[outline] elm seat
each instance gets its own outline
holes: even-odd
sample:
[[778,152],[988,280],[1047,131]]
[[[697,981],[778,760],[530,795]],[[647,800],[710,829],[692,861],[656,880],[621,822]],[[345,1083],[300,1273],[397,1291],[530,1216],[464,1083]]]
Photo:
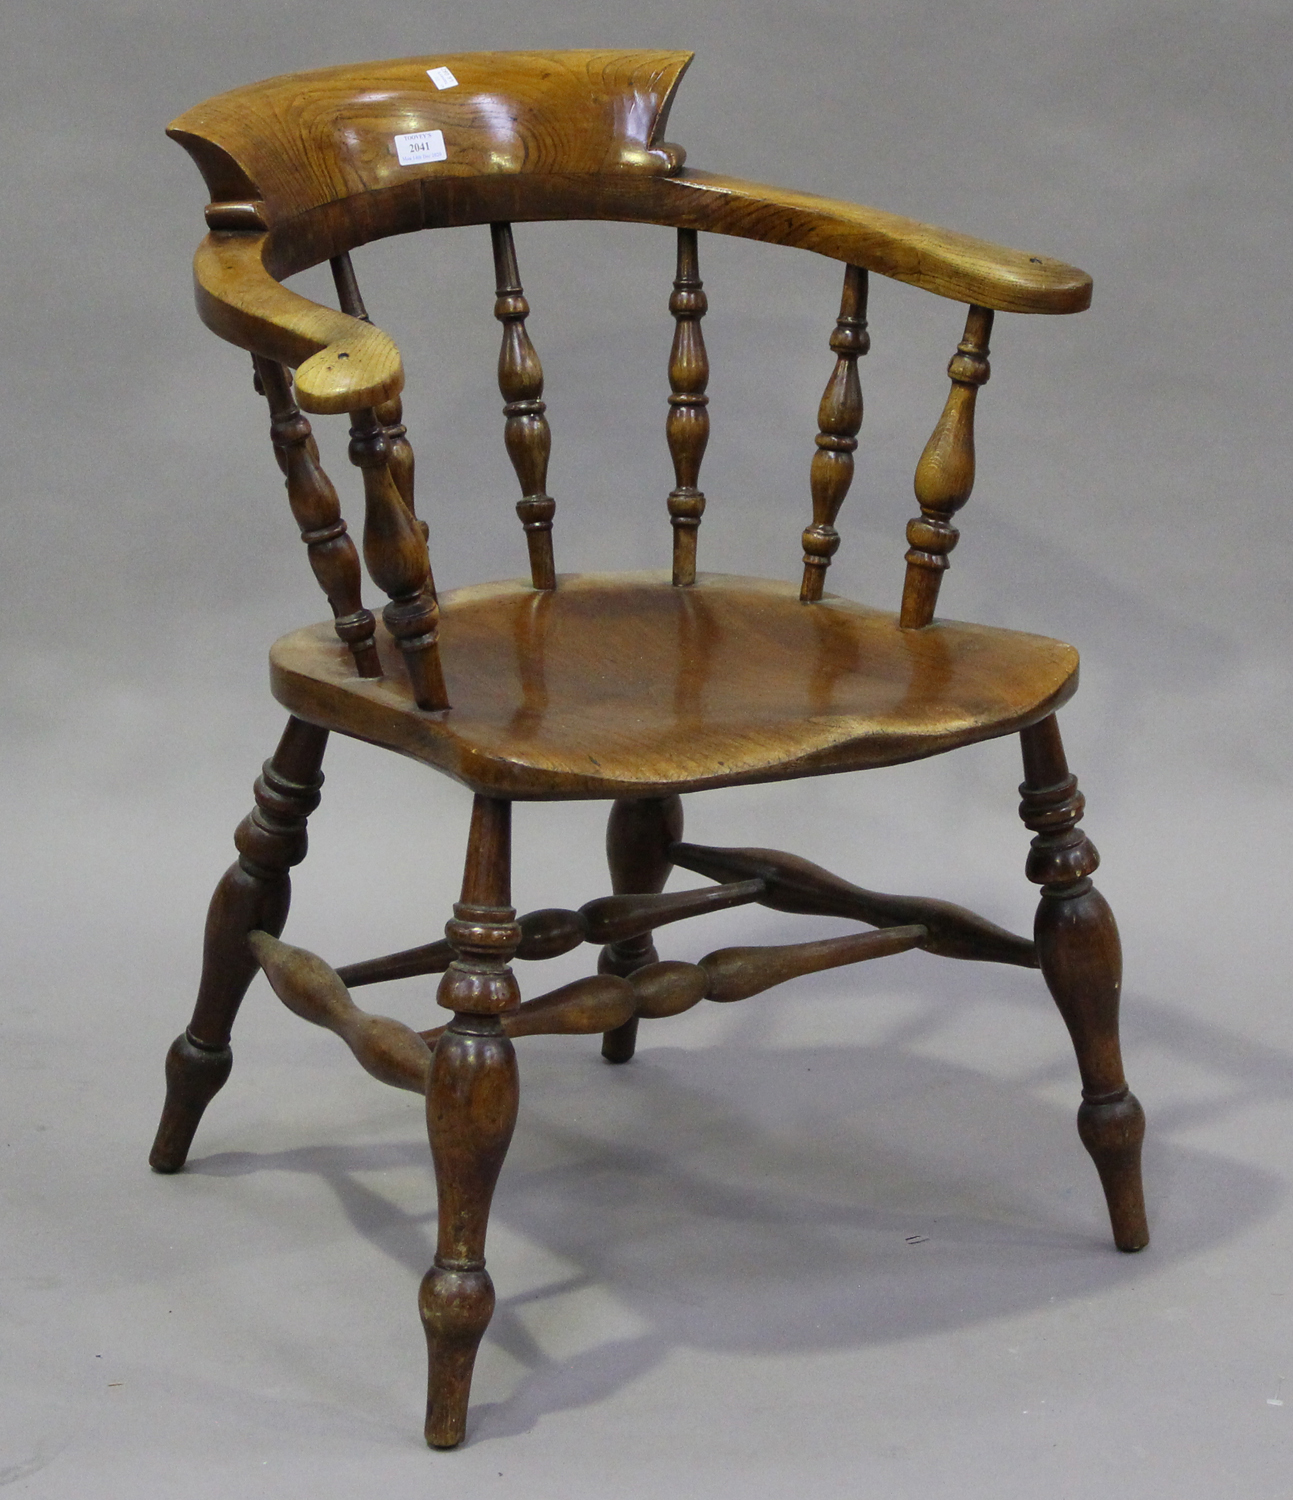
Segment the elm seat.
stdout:
[[[286,635],[271,648],[271,689],[290,714],[208,910],[201,979],[191,1021],[166,1056],[167,1095],[150,1162],[161,1173],[182,1169],[204,1111],[229,1076],[234,1018],[258,971],[294,1014],[337,1033],[369,1074],[424,1097],[439,1209],[436,1256],[418,1294],[428,1350],[426,1441],[443,1449],[464,1439],[474,1358],[495,1304],[484,1248],[492,1198],[517,1116],[516,1039],[538,1033],[601,1036],[602,1057],[619,1066],[632,1060],[639,1024],[675,1018],[703,1001],[735,1003],[788,980],[917,948],[940,957],[1039,968],[1072,1038],[1081,1076],[1080,1137],[1097,1166],[1116,1246],[1137,1251],[1149,1241],[1139,1169],[1144,1116],[1124,1077],[1118,1034],[1120,947],[1114,916],[1090,880],[1099,858],[1079,825],[1085,803],[1066,762],[1055,713],[1077,689],[1078,653],[1058,640],[937,618],[936,605],[975,477],[974,419],[995,315],[1070,315],[1089,305],[1091,278],[1042,252],[1013,250],[872,208],[701,171],[663,133],[691,55],[677,51],[445,54],[325,69],[238,88],[185,112],[168,132],[193,156],[211,194],[193,267],[197,312],[213,333],[251,355],[290,509],[334,620]],[[547,491],[551,438],[513,226],[548,220],[605,220],[672,227],[677,244],[662,336],[635,349],[616,326],[616,359],[655,358],[672,489],[661,497],[666,573],[558,574],[557,500]],[[1024,873],[1042,890],[1030,939],[944,899],[869,891],[791,853],[686,843],[680,793],[885,767],[1017,732],[1024,764],[1020,817],[1033,835]],[[843,267],[839,309],[826,326],[816,437],[804,432],[805,505],[786,525],[796,582],[697,572],[706,497],[699,483],[710,427],[700,239],[711,232],[777,246],[790,276],[810,253]],[[441,535],[419,515],[398,345],[368,317],[351,255],[372,240],[477,225],[477,245],[462,235],[461,296],[502,324],[497,380],[530,578],[436,593],[430,558]],[[474,797],[460,898],[440,938],[339,968],[281,939],[332,732],[411,757],[461,782]],[[825,590],[864,416],[859,366],[869,349],[868,292],[879,274],[956,304],[959,334],[942,412],[915,416],[915,514],[907,524],[897,612],[853,603]],[[573,910],[546,906],[517,916],[509,888],[513,802],[606,799],[611,894]],[[791,944],[717,949],[693,963],[660,959],[652,936],[674,922],[747,903],[846,921],[846,934]],[[360,1010],[352,993],[367,983],[431,974],[449,1022],[420,1030]],[[351,460],[363,474],[362,548],[351,535],[306,414],[349,416]],[[588,942],[601,948],[595,974],[523,1001],[511,959],[552,959]],[[282,281],[328,261],[338,306],[309,301]],[[709,883],[665,893],[675,868]],[[387,601],[379,616],[366,603],[363,571]],[[739,436],[744,413],[719,412]],[[598,523],[576,499],[575,524]]]
[[830,595],[805,609],[797,587],[781,581],[703,574],[684,591],[664,573],[560,576],[554,591],[534,591],[528,580],[469,586],[440,597],[440,648],[451,707],[437,712],[418,709],[389,634],[378,629],[383,677],[361,679],[329,621],[284,636],[271,648],[271,691],[291,713],[434,765],[482,795],[523,799],[651,796],[899,763],[1018,730],[1054,712],[1077,688],[1078,655],[1065,643],[1025,633],[941,620],[923,631],[902,631],[895,615]]

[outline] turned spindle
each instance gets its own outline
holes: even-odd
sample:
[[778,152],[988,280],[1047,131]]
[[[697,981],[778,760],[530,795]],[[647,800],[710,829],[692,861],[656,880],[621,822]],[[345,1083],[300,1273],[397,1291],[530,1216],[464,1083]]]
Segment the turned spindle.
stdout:
[[551,531],[556,502],[545,492],[551,440],[542,394],[544,385],[542,367],[525,325],[530,309],[521,285],[511,225],[503,222],[490,225],[496,276],[495,316],[504,327],[498,365],[498,385],[504,398],[505,444],[523,494],[516,507],[526,535],[533,586],[537,589],[554,589],[556,582]]
[[449,706],[438,649],[438,610],[425,536],[400,495],[389,466],[389,444],[372,407],[352,413],[350,459],[363,473],[366,504],[363,556],[370,576],[391,600],[382,613],[386,625],[402,651],[418,708],[435,711]]
[[278,362],[253,355],[257,388],[266,399],[271,413],[271,437],[278,464],[284,475],[290,507],[300,530],[312,570],[332,609],[337,636],[350,648],[359,676],[373,678],[382,676],[374,640],[375,618],[362,604],[359,556],[342,515],[335,487],[321,466],[310,423],[296,404],[288,371]]
[[1145,1128],[1144,1112],[1126,1082],[1120,1048],[1119,1009],[1122,970],[1120,938],[1112,911],[1090,878],[1100,862],[1096,849],[1079,826],[1085,804],[1075,776],[1069,771],[1056,719],[1053,715],[1021,732],[1025,777],[1021,788],[1020,818],[1034,834],[1026,867],[1027,878],[1043,888],[1034,925],[1040,968],[1072,1038],[1082,1082],[1082,1102],[1078,1114],[1078,1134],[1099,1171],[1117,1247],[1125,1251],[1141,1250],[1149,1241],[1139,1161]]
[[871,344],[866,321],[868,281],[866,270],[850,264],[846,268],[839,315],[829,343],[838,360],[822,396],[818,416],[819,430],[810,470],[813,522],[803,533],[804,567],[800,597],[802,602],[814,602],[822,598],[825,573],[841,542],[834,524],[852,482],[857,437],[863,418],[863,402],[856,360],[867,353]]
[[668,305],[676,325],[669,363],[670,391],[666,435],[675,474],[675,486],[667,501],[673,532],[672,582],[679,587],[695,583],[698,533],[706,502],[697,482],[710,431],[707,390],[709,364],[700,322],[709,307],[698,267],[698,235],[694,229],[677,230],[677,271]]
[[[391,474],[410,513],[416,516],[414,493],[415,458],[403,420],[402,398],[397,394],[374,409],[387,439]],[[348,315],[367,323],[371,321],[360,292],[352,261],[348,251],[329,260],[340,308]],[[426,522],[418,522],[424,535],[428,533]]]
[[429,1364],[426,1441],[436,1447],[454,1447],[463,1437],[476,1350],[494,1309],[494,1289],[485,1265],[484,1249],[490,1202],[514,1127],[518,1102],[518,1078],[513,1048],[500,1023],[500,1016],[516,1010],[521,996],[509,964],[521,937],[510,899],[511,803],[479,795],[475,798],[461,897],[445,930],[456,954],[440,984],[437,1001],[455,1014],[435,1046],[426,1096],[428,1133],[435,1167],[439,1208],[437,1254],[420,1290],[419,1305],[427,1337]]
[[[649,935],[659,926],[762,899],[765,883],[758,878],[670,894],[615,895],[590,901],[577,911],[548,907],[519,916],[520,939],[515,956],[522,959],[541,960],[561,956],[584,943],[613,944]],[[448,939],[347,966],[337,972],[350,989],[387,980],[445,971],[455,954]]]
[[932,622],[943,573],[950,567],[949,556],[960,536],[951,519],[968,499],[975,480],[974,416],[977,391],[990,377],[988,342],[993,322],[993,310],[971,305],[962,339],[947,369],[952,385],[943,412],[923,451],[915,473],[915,493],[922,513],[907,524],[908,553],[899,625],[905,629],[923,628]]

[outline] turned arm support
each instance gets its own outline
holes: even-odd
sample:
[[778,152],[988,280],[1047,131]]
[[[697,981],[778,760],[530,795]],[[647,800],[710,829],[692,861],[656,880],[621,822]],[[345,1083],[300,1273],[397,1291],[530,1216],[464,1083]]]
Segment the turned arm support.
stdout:
[[[1055,259],[1006,248],[873,208],[686,169],[674,177],[595,174],[544,177],[524,175],[453,179],[454,196],[438,202],[443,185],[425,184],[427,225],[576,218],[658,222],[807,249],[962,302],[1002,311],[1054,314],[1079,312],[1089,306],[1092,282],[1086,273]],[[299,404],[309,412],[334,413],[383,404],[402,390],[403,372],[398,349],[382,331],[288,291],[271,273],[272,233],[215,230],[199,245],[193,266],[198,315],[215,332],[237,346],[296,368]]]
[[199,245],[194,262],[195,299],[202,322],[224,339],[254,354],[294,367],[297,399],[304,410],[322,414],[350,412],[383,404],[398,395],[405,383],[400,353],[391,339],[369,323],[315,303],[283,287],[265,266],[270,234],[214,232]]

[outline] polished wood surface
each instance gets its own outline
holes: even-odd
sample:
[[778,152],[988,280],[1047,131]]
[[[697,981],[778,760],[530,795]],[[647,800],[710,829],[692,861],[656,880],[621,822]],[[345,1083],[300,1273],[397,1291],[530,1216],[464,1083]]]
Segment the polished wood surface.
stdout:
[[281,1001],[298,1017],[330,1030],[341,1038],[368,1073],[382,1083],[425,1095],[431,1061],[431,1048],[419,1034],[393,1018],[367,1014],[355,1006],[342,979],[325,961],[309,951],[289,945],[263,931],[255,930],[248,937],[248,948]]
[[[622,897],[635,897],[640,908],[642,900],[662,891],[672,868],[671,849],[683,835],[684,813],[679,795],[616,800],[611,807],[606,830],[606,855],[614,893]],[[598,963],[599,972],[626,978],[659,958],[652,937],[655,924],[635,933],[609,934]],[[635,1012],[604,1033],[602,1055],[609,1062],[618,1064],[630,1060],[635,1049],[637,1017]]]
[[854,454],[863,417],[863,401],[856,360],[869,351],[870,342],[866,324],[867,272],[853,265],[846,268],[840,311],[829,345],[838,359],[819,406],[819,429],[810,472],[813,520],[803,534],[804,568],[799,599],[807,604],[822,599],[826,571],[840,543],[834,524],[854,477]]
[[951,517],[968,501],[975,477],[974,416],[978,389],[989,380],[988,342],[994,314],[987,308],[971,307],[964,335],[947,369],[953,384],[938,422],[918,462],[915,475],[915,493],[922,512],[906,527],[909,547],[900,618],[903,629],[925,628],[933,619],[943,572],[950,566],[948,555],[960,537]]
[[1035,944],[956,904],[932,898],[894,895],[863,889],[798,856],[761,848],[731,849],[675,843],[668,852],[674,865],[744,888],[756,882],[761,889],[753,899],[776,911],[842,917],[878,926],[921,925],[925,934],[916,946],[943,957],[1038,967]]
[[[267,226],[287,222],[324,203],[411,185],[416,201],[420,182],[514,173],[596,175],[607,173],[661,174],[677,170],[684,153],[660,142],[673,96],[693,54],[662,50],[618,51],[602,49],[553,52],[499,52],[439,54],[345,65],[270,78],[215,96],[176,118],[166,132],[190,151],[208,183],[213,203],[256,201]],[[441,129],[449,157],[401,164],[394,137]],[[428,77],[430,68],[450,68],[457,84],[442,90]]]
[[239,856],[218,884],[209,904],[204,938],[201,979],[190,1025],[173,1043],[166,1062],[166,1100],[149,1161],[154,1170],[169,1174],[182,1168],[204,1110],[228,1078],[232,1064],[230,1036],[237,1013],[258,966],[246,943],[249,932],[260,929],[276,937],[286,922],[291,896],[290,869],[304,859],[307,849],[306,822],[319,803],[323,777],[320,769],[328,738],[327,732],[295,718],[289,720],[274,755],[266,762],[254,786],[255,807],[235,831],[234,842]]
[[1078,825],[1086,804],[1070,771],[1055,718],[1051,715],[1021,734],[1025,776],[1021,789],[1020,817],[1034,835],[1026,867],[1027,878],[1043,887],[1034,927],[1040,967],[1073,1040],[1082,1080],[1082,1102],[1078,1115],[1079,1135],[1095,1163],[1105,1192],[1116,1245],[1123,1251],[1140,1251],[1149,1239],[1141,1175],[1141,1148],[1146,1123],[1140,1103],[1130,1091],[1123,1069],[1118,1025],[1122,970],[1121,943],[1112,910],[1089,878],[1100,862],[1096,849]]
[[498,1018],[518,1007],[521,993],[509,963],[521,939],[510,892],[511,802],[477,795],[474,804],[460,899],[445,932],[456,953],[439,986],[437,1002],[454,1013],[435,1046],[426,1087],[426,1119],[438,1190],[437,1254],[420,1287],[419,1305],[428,1347],[428,1389],[424,1437],[432,1447],[453,1447],[463,1439],[475,1355],[494,1308],[494,1288],[485,1266],[485,1243],[491,1200],[517,1117],[519,1085],[515,1054]]
[[[929,933],[922,925],[913,924],[789,945],[729,947],[708,954],[695,963],[652,960],[624,976],[604,973],[575,980],[494,1017],[503,1036],[614,1034],[631,1020],[672,1018],[708,999],[721,1005],[741,1001],[808,974],[885,957],[923,945]],[[250,934],[249,945],[279,998],[295,1015],[338,1034],[370,1076],[395,1087],[422,1094],[431,1084],[433,1050],[462,1019],[418,1033],[397,1020],[367,1013],[356,1006],[340,974],[318,956],[258,931]]]
[[[671,52],[484,53],[363,64],[264,81],[211,99],[173,121],[169,133],[192,154],[212,193],[207,218],[212,230],[194,259],[195,288],[200,315],[215,332],[246,349],[298,368],[298,399],[307,412],[341,412],[379,404],[398,394],[404,377],[397,348],[379,329],[286,290],[281,279],[373,239],[426,227],[549,219],[619,219],[734,235],[809,250],[966,302],[1018,312],[1069,313],[1088,306],[1091,280],[1081,271],[1045,256],[1005,248],[883,211],[684,168],[684,151],[661,140],[673,95],[691,54]],[[439,129],[446,159],[400,164],[395,136]],[[439,91],[427,76],[427,68],[448,64],[459,85]]]
[[545,492],[551,439],[543,396],[544,379],[541,364],[525,324],[530,310],[520,279],[511,224],[491,224],[496,281],[495,317],[504,325],[498,365],[498,386],[504,398],[505,444],[522,490],[522,499],[516,504],[528,545],[532,585],[537,589],[555,588],[555,569],[552,536],[555,501]]
[[[576,911],[562,908],[545,908],[517,917],[521,935],[515,957],[536,961],[561,956],[586,942],[619,946],[650,935],[659,927],[696,916],[762,899],[766,886],[762,879],[753,879],[669,894],[618,894],[591,901]],[[446,939],[338,969],[342,983],[351,988],[394,979],[443,972],[455,956],[452,944]],[[667,877],[672,849],[682,847],[669,842],[670,828],[665,828],[666,838],[658,847],[664,873],[659,884]],[[615,805],[633,811],[658,806],[652,798]],[[634,961],[650,947],[625,955]],[[629,877],[627,884],[647,883],[641,878]]]
[[703,574],[692,589],[671,589],[666,574],[563,576],[555,593],[536,593],[525,583],[472,586],[441,600],[441,650],[452,709],[440,716],[418,712],[382,631],[377,644],[388,660],[387,675],[376,681],[358,679],[330,625],[303,630],[276,642],[270,658],[274,696],[295,714],[436,765],[475,790],[522,798],[648,795],[896,763],[1016,730],[1062,704],[1076,687],[1077,653],[1057,640],[945,621],[921,632],[901,632],[893,615],[832,597],[806,608],[791,584]]
[[[1124,1076],[1118,1030],[1121,953],[1114,916],[1090,880],[1097,863],[1053,715],[1077,688],[1078,653],[1055,639],[937,618],[938,590],[975,477],[974,416],[995,312],[1070,314],[1088,305],[1091,281],[1076,268],[857,205],[691,170],[662,133],[690,53],[601,51],[433,56],[334,68],[249,85],[189,110],[170,129],[199,165],[212,195],[193,269],[199,314],[217,334],[251,352],[290,506],[334,619],[287,634],[271,648],[271,688],[292,716],[235,837],[238,856],[211,899],[197,1005],[166,1059],[166,1101],[151,1161],[163,1173],[182,1167],[205,1108],[230,1074],[233,1021],[257,966],[293,1014],[336,1033],[375,1079],[423,1095],[438,1200],[437,1249],[418,1296],[429,1356],[425,1440],[436,1448],[463,1441],[475,1358],[496,1301],[484,1254],[490,1207],[519,1111],[515,1037],[600,1034],[607,1062],[629,1063],[640,1023],[679,1016],[704,1000],[731,1004],[811,973],[906,952],[1040,969],[1072,1038],[1082,1085],[1078,1132],[1097,1167],[1119,1249],[1148,1243],[1139,1161],[1145,1118]],[[673,466],[671,572],[576,576],[556,574],[543,369],[529,331],[513,224],[563,218],[651,223],[677,230],[663,464]],[[844,280],[809,478],[812,507],[799,583],[696,571],[711,366],[700,327],[709,303],[700,272],[701,230],[809,251],[844,263]],[[1018,731],[1026,767],[1020,816],[1034,835],[1026,873],[1042,890],[1032,940],[947,900],[870,891],[790,852],[685,842],[680,793],[892,765]],[[369,318],[351,251],[382,236],[473,223],[491,231],[505,445],[516,474],[531,577],[437,594],[403,410],[401,354]],[[460,894],[442,938],[340,968],[280,938],[332,730],[414,758],[456,779],[475,794]],[[945,407],[917,463],[901,613],[855,604],[825,591],[864,413],[858,361],[868,350],[867,293],[874,272],[969,306]],[[605,839],[611,895],[517,915],[510,892],[513,803],[591,797],[611,802]],[[660,957],[655,940],[675,923],[751,903],[870,927],[804,941],[716,948],[695,963]],[[362,562],[388,601],[379,620],[364,606],[357,552],[304,412],[347,414],[365,498]],[[361,1010],[349,988],[435,972],[446,1021],[423,1030]],[[598,943],[597,971],[525,1000],[512,961],[553,958]],[[282,286],[283,278],[328,261],[339,308],[324,308]],[[717,884],[664,893],[675,866]]]
[[426,534],[406,505],[391,468],[391,446],[374,407],[353,412],[349,458],[362,471],[366,505],[363,545],[364,559],[369,575],[391,599],[383,612],[383,621],[402,652],[410,692],[419,709],[434,710],[449,706],[438,648],[438,605],[430,566]]
[[[403,406],[398,394],[372,407],[386,440],[387,464],[393,481],[409,513],[415,516],[415,459],[403,420]],[[371,323],[358,283],[352,260],[348,252],[331,257],[329,263],[342,312],[365,323]],[[419,524],[425,538],[427,532],[425,523]],[[359,409],[367,404],[360,402]]]
[[709,307],[699,271],[698,237],[694,230],[680,229],[677,233],[677,270],[668,306],[676,324],[669,364],[670,393],[665,432],[675,474],[675,487],[668,496],[667,504],[673,530],[672,582],[679,587],[695,583],[698,534],[707,499],[698,487],[699,473],[711,429],[706,391],[710,370],[700,322]]
[[271,437],[277,462],[285,477],[290,507],[306,544],[311,568],[333,611],[335,632],[352,653],[358,675],[376,678],[381,672],[374,643],[375,618],[362,602],[359,556],[342,514],[335,488],[321,465],[310,425],[294,401],[290,373],[279,363],[253,356],[258,390],[266,397],[271,415]]

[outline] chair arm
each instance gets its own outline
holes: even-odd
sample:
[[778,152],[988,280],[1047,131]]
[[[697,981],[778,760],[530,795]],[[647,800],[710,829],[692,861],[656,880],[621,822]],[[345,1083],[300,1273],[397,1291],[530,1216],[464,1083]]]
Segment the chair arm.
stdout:
[[1052,258],[1014,250],[877,209],[686,168],[675,177],[655,179],[648,187],[689,227],[804,248],[925,289],[956,301],[1004,311],[1027,313],[1074,313],[1089,307],[1092,282],[1085,272]]
[[402,390],[404,379],[401,357],[392,339],[370,324],[315,303],[285,288],[266,268],[265,255],[270,235],[214,232],[199,245],[194,262],[195,297],[199,316],[212,331],[241,348],[295,368],[298,405],[310,412],[324,414],[350,412],[387,402]]

